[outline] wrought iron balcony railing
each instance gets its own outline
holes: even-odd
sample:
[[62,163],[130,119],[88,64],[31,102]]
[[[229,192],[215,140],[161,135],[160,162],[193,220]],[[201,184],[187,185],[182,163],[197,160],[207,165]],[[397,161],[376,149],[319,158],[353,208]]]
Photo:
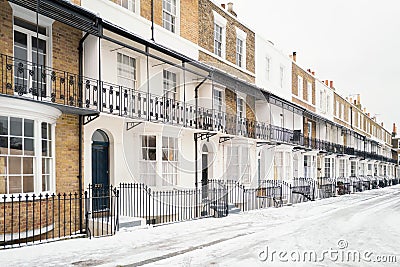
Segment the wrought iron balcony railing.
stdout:
[[263,140],[268,140],[334,153],[351,155],[396,163],[395,160],[371,153],[356,150],[352,148],[322,140],[305,136],[300,130],[292,130],[245,118],[204,107],[197,107],[193,104],[145,92],[131,88],[74,74],[70,72],[56,69],[0,54],[0,68],[1,76],[0,93],[10,95],[32,99],[43,102],[48,102],[66,106],[87,109],[134,119],[156,122],[211,131],[217,131],[228,134]]

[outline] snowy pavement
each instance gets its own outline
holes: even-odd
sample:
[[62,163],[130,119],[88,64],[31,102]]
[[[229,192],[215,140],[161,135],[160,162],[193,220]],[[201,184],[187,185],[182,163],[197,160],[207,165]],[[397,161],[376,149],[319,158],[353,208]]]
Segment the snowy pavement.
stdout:
[[[281,208],[272,208],[233,215],[218,219],[211,218],[162,226],[120,230],[116,236],[105,238],[68,240],[40,245],[0,251],[0,266],[136,266],[140,265],[179,266],[316,266],[400,266],[400,185],[393,187],[289,206]],[[393,261],[395,255],[397,263],[379,263],[375,261]],[[356,256],[350,254],[356,252],[361,256],[358,261]]]

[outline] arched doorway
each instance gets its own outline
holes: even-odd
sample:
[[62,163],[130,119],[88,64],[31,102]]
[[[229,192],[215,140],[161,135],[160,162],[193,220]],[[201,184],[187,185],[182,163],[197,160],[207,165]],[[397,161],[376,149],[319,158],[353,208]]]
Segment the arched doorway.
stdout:
[[99,211],[108,209],[109,201],[108,202],[109,192],[109,139],[107,135],[104,131],[100,130],[96,130],[92,136],[92,196],[94,197],[93,204],[93,211]]
[[208,194],[208,184],[209,176],[208,178],[209,172],[209,159],[208,161],[209,152],[208,148],[206,144],[204,144],[202,148],[202,197],[203,199],[207,198]]

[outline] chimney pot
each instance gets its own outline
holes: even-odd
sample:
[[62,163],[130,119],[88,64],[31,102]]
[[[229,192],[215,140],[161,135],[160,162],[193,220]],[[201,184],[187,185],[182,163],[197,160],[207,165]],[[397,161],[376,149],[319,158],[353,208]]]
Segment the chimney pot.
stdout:
[[334,89],[332,88],[334,88],[333,83],[333,81],[330,81],[330,88]]
[[307,69],[307,72],[311,73],[311,69]]
[[328,86],[329,85],[329,81],[327,80],[325,80],[325,85]]
[[357,105],[357,100],[354,100],[354,105]]
[[393,136],[395,137],[397,134],[397,128],[395,123],[393,123]]
[[233,3],[231,2],[230,1],[227,5],[228,9],[227,7],[228,12],[232,14],[233,16],[237,17],[237,14],[234,12],[233,7]]
[[293,52],[293,61],[296,62],[297,58],[297,52]]
[[226,5],[225,4],[221,4],[221,6],[224,10],[226,7]]
[[312,75],[315,76],[315,71],[312,71]]
[[357,97],[357,104],[361,105],[359,104],[361,104],[360,99],[360,94],[358,94]]

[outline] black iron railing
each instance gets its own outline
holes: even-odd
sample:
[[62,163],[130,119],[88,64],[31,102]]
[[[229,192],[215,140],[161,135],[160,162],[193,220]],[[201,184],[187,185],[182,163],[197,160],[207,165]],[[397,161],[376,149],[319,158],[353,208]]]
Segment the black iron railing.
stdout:
[[226,188],[222,187],[216,188],[204,188],[197,190],[193,189],[183,190],[153,190],[145,184],[125,183],[119,184],[120,198],[120,215],[123,216],[141,218],[145,220],[146,224],[160,224],[183,221],[206,217],[223,217],[228,215],[227,206],[227,195]]
[[[118,228],[118,215],[115,203],[118,203],[118,194],[115,188],[109,188],[110,191],[106,190],[94,190],[90,189],[91,190],[80,193],[34,194],[2,196],[0,206],[0,248],[8,248],[25,245],[40,243],[74,237],[95,237],[113,235]],[[84,210],[80,210],[80,206],[85,207]]]

